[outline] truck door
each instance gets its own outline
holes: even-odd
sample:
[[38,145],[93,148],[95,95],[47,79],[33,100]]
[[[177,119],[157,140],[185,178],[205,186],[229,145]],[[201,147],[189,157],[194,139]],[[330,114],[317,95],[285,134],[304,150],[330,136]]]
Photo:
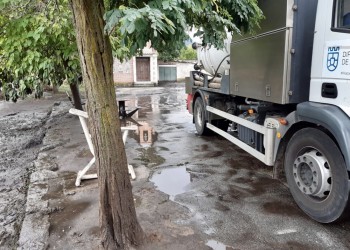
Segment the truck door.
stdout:
[[350,53],[350,0],[335,0],[333,1],[319,1],[318,6],[315,30],[311,79],[310,94],[310,101],[335,105],[342,109],[349,117],[350,115]]

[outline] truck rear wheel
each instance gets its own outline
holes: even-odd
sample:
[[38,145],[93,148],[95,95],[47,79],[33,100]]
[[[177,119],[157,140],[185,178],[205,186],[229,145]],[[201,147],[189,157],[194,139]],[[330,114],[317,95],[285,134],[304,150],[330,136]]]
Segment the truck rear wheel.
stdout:
[[307,128],[301,130],[294,134],[287,146],[284,164],[286,176],[290,191],[294,199],[300,208],[313,219],[322,223],[330,223],[344,218],[348,215],[350,205],[349,198],[349,177],[344,159],[340,151],[335,143],[328,135],[321,131],[313,128]]
[[194,119],[196,130],[199,136],[200,135],[205,135],[209,134],[210,131],[209,130],[206,126],[205,106],[201,97],[197,97],[195,101],[193,115],[194,115]]

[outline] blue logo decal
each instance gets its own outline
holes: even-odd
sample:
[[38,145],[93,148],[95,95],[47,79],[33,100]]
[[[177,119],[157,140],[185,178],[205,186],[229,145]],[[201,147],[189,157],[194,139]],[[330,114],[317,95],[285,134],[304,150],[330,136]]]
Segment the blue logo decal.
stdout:
[[339,53],[340,47],[330,47],[328,48],[327,65],[327,69],[332,72],[336,70],[338,66],[339,58]]

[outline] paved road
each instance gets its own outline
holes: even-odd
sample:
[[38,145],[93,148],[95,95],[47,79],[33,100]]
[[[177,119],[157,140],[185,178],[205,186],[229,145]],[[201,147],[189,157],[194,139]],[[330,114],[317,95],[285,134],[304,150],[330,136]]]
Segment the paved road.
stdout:
[[[350,222],[330,225],[324,225],[314,222],[301,212],[294,202],[287,188],[280,182],[271,178],[272,170],[219,136],[201,137],[196,135],[191,116],[187,112],[185,106],[184,84],[171,84],[165,86],[150,88],[126,88],[117,90],[118,98],[127,100],[127,106],[131,111],[135,106],[142,107],[133,117],[140,126],[138,132],[130,132],[126,144],[128,160],[135,168],[137,179],[132,182],[139,222],[151,241],[139,249],[316,249],[350,249]],[[7,196],[11,192],[6,189],[1,189],[0,201],[6,204],[6,198],[12,204],[20,204],[18,213],[10,213],[11,209],[1,210],[1,216],[5,217],[6,221],[0,221],[0,227],[7,223],[7,234],[1,234],[1,247],[19,244],[21,249],[68,249],[95,249],[98,243],[98,189],[96,180],[84,181],[81,187],[74,187],[76,172],[88,163],[91,158],[78,119],[67,112],[71,105],[64,101],[55,105],[44,102],[51,109],[50,113],[37,107],[32,112],[28,105],[17,108],[14,115],[10,106],[3,106],[0,122],[15,131],[14,124],[27,124],[35,127],[20,130],[17,138],[12,133],[14,145],[7,145],[8,150],[16,151],[16,143],[21,146],[18,154],[22,160],[12,161],[10,155],[6,154],[6,162],[10,162],[26,176],[15,184],[28,189],[27,194]],[[6,173],[3,183],[8,183],[10,173],[1,160],[1,174]],[[23,164],[26,155],[33,164]],[[9,136],[8,130],[2,130],[8,132],[0,134],[2,139]],[[43,130],[34,129],[40,124],[44,124]],[[36,134],[40,134],[40,140],[35,140]],[[13,185],[12,190],[22,191]],[[123,125],[133,124],[128,121]]]

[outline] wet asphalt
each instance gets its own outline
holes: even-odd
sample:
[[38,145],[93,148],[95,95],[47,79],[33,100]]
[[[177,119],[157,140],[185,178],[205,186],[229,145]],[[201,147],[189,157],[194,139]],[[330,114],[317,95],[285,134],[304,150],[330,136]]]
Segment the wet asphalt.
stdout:
[[[322,225],[308,218],[295,204],[285,184],[272,178],[272,169],[252,157],[220,136],[197,136],[191,114],[186,111],[186,97],[184,83],[172,83],[155,87],[139,88],[117,88],[117,99],[126,101],[127,112],[140,108],[130,119],[122,121],[123,126],[138,125],[138,131],[130,131],[125,146],[129,164],[133,165],[137,178],[132,181],[135,204],[139,221],[149,239],[148,243],[137,249],[213,249],[217,250],[226,249],[350,249],[350,221],[331,225]],[[86,144],[78,119],[68,113],[70,104],[61,100],[61,104],[51,106],[56,119],[50,115],[45,123],[46,128],[41,145],[34,166],[48,166],[56,175],[47,179],[45,183],[30,185],[27,195],[27,210],[29,201],[36,203],[29,190],[46,189],[45,194],[35,198],[47,203],[47,207],[28,213],[24,220],[31,222],[27,230],[34,231],[44,214],[47,218],[46,233],[40,236],[45,247],[31,249],[96,249],[98,245],[98,188],[96,180],[83,181],[81,187],[74,187],[76,172],[89,162],[91,155]],[[30,104],[16,109],[15,113],[10,105],[6,104],[1,106],[5,115],[19,114],[30,112]],[[20,231],[24,242],[27,242],[25,224]],[[12,178],[4,169],[4,179]],[[33,237],[27,241],[37,242],[38,237]],[[51,101],[43,100],[46,109]],[[37,214],[36,219],[26,219],[30,216]],[[21,218],[13,228],[20,227]],[[35,110],[39,109],[40,104],[35,102]],[[13,196],[5,199],[17,199]],[[11,242],[19,238],[12,237]],[[97,171],[93,167],[91,172]]]
[[190,114],[186,110],[186,97],[183,85],[169,85],[164,88],[140,89],[136,90],[122,89],[118,91],[119,97],[131,100],[126,104],[132,109],[133,104],[141,108],[134,119],[148,121],[152,130],[154,141],[147,143],[139,143],[143,139],[133,140],[128,140],[127,147],[134,150],[127,150],[130,161],[134,166],[143,165],[151,170],[150,182],[154,183],[157,189],[168,195],[170,200],[187,208],[190,212],[190,218],[186,223],[192,222],[206,235],[205,244],[215,249],[350,249],[350,222],[328,225],[322,225],[308,218],[295,204],[286,186],[278,180],[272,179],[272,168],[268,167],[218,135],[208,136],[198,136]]

